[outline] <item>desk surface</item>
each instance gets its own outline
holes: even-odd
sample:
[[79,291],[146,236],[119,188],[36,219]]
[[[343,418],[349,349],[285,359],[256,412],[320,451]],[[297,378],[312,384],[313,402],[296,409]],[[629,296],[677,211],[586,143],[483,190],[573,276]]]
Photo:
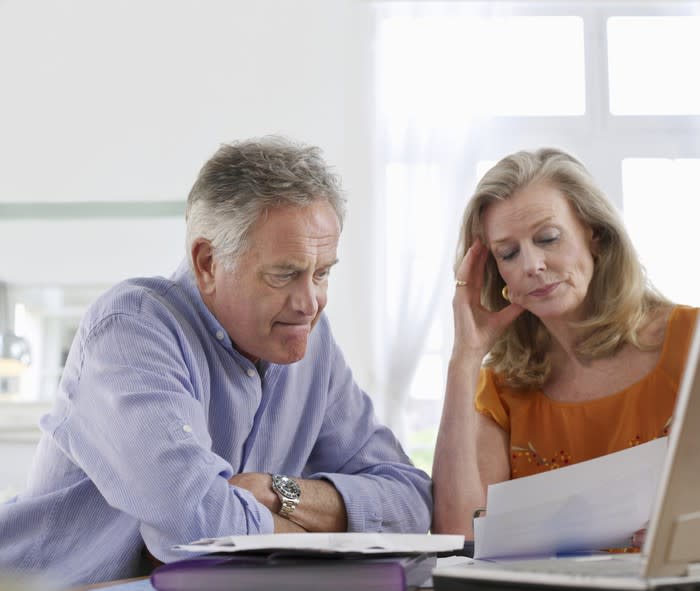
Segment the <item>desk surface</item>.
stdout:
[[106,582],[84,586],[76,589],[73,591],[88,591],[107,588],[136,581],[148,580],[148,577],[137,577],[133,578]]
[[[123,585],[140,581],[146,581],[149,577],[141,577],[137,578],[127,579],[121,580],[108,582],[97,584],[81,587],[73,591],[89,591],[101,589],[108,589],[111,587],[115,587],[119,585]],[[433,588],[422,587],[420,591],[433,591]]]

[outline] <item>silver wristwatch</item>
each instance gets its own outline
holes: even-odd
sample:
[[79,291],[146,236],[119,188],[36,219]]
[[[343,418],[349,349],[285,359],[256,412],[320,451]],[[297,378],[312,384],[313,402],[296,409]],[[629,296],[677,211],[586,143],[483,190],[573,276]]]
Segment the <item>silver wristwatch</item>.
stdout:
[[290,514],[295,510],[301,499],[301,489],[299,483],[294,479],[284,475],[278,474],[271,474],[273,491],[277,494],[281,502],[281,507],[278,514],[282,517],[289,518]]

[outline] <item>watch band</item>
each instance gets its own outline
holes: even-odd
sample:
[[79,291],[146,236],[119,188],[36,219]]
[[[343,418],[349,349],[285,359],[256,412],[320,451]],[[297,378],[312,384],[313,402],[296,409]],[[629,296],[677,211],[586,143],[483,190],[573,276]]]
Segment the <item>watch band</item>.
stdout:
[[272,489],[278,496],[281,502],[281,507],[278,513],[281,517],[289,519],[289,517],[294,511],[300,502],[301,496],[301,489],[298,482],[294,479],[284,475],[278,474],[271,474]]
[[295,510],[297,505],[300,501],[297,499],[293,499],[281,498],[281,507],[278,513],[281,517],[288,518],[291,513]]

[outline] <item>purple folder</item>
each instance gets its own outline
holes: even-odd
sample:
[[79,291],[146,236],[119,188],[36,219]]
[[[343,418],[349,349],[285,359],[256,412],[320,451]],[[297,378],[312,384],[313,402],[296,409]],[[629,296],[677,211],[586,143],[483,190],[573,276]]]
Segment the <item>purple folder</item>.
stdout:
[[333,591],[404,591],[418,587],[427,580],[436,564],[436,554],[401,555],[383,556],[352,554],[289,553],[285,551],[265,554],[211,554],[169,563],[159,567],[151,574],[151,582],[157,591],[266,591],[278,589],[286,591],[306,591],[314,589],[329,589]]

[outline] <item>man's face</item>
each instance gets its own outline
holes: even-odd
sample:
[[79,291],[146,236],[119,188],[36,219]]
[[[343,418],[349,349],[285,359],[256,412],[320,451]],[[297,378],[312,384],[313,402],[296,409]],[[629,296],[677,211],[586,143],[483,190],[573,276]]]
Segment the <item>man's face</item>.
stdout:
[[209,272],[202,274],[199,264],[195,263],[200,290],[207,306],[229,334],[236,348],[247,357],[253,360],[261,359],[280,364],[294,363],[305,355],[309,335],[326,304],[328,281],[330,270],[337,260],[336,252],[340,234],[340,225],[335,211],[326,200],[318,200],[314,204],[304,207],[286,205],[270,209],[257,220],[249,232],[248,249],[235,260],[233,269],[227,270],[221,263],[209,258]]

